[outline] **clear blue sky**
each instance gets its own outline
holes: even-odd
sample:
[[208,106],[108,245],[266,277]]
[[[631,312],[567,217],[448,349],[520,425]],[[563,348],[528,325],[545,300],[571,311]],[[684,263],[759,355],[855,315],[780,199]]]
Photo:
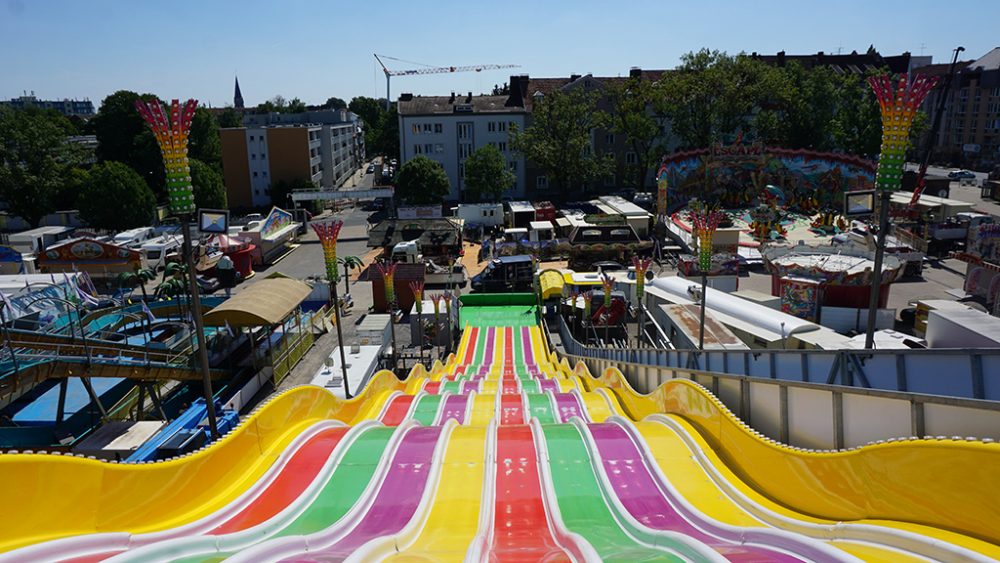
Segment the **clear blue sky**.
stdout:
[[[513,72],[541,76],[566,76],[570,74],[620,75],[631,67],[673,68],[683,53],[705,47],[730,52],[801,53],[863,51],[872,43],[882,54],[925,53],[944,63],[956,45],[966,46],[963,58],[975,59],[1000,44],[1000,3],[996,0],[898,0],[817,2],[809,0],[595,2],[590,0],[477,2],[421,1],[392,2],[322,1],[160,1],[0,0],[0,100],[16,96],[26,89],[43,98],[88,97],[96,103],[118,88],[154,93],[164,98],[193,97],[217,107],[232,103],[233,75],[238,73],[248,107],[278,94],[320,104],[328,97],[384,96],[385,83],[371,53],[440,66],[491,63],[521,64],[520,70],[394,78],[392,93],[446,94],[452,91],[486,92]],[[414,67],[397,61],[394,68]]]

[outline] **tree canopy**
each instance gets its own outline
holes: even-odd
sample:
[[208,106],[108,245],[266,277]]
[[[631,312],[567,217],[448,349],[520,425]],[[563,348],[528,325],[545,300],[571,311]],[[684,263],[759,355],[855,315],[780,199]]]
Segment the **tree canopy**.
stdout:
[[189,139],[189,158],[197,159],[217,170],[221,170],[221,142],[219,134],[219,125],[212,113],[206,108],[198,107],[192,121]]
[[97,229],[122,230],[150,225],[153,219],[156,202],[154,194],[139,174],[123,163],[111,161],[96,164],[91,170],[78,200],[81,218],[90,226]]
[[660,126],[654,115],[653,107],[662,106],[662,92],[653,86],[653,82],[636,77],[630,77],[619,83],[609,85],[607,93],[611,109],[609,113],[611,129],[614,133],[624,135],[626,145],[631,153],[635,154],[635,163],[626,163],[626,175],[634,179],[635,187],[640,188],[645,185],[646,175],[663,151],[658,141],[661,136]]
[[347,102],[340,98],[336,97],[329,97],[322,107],[328,109],[336,110],[347,109],[348,105]]
[[282,180],[271,184],[270,191],[271,200],[273,205],[283,208],[289,206],[289,195],[292,191],[312,189],[316,187],[311,181],[305,178],[297,178],[290,181]]
[[78,143],[67,143],[67,132],[60,122],[47,113],[15,110],[0,107],[0,196],[7,204],[10,211],[34,226],[38,225],[44,216],[56,210],[62,188],[71,179],[72,171],[82,160],[84,152]]
[[395,190],[397,198],[403,202],[410,204],[418,204],[439,203],[450,193],[450,183],[442,166],[437,162],[430,159],[423,155],[419,155],[403,164],[399,170]]
[[481,201],[498,201],[501,195],[513,185],[516,179],[514,175],[509,168],[503,154],[494,145],[484,145],[473,152],[466,160],[464,166],[464,179],[463,200],[472,202]]
[[99,161],[114,161],[124,163],[140,174],[149,186],[165,197],[165,172],[160,150],[152,133],[134,106],[136,100],[152,101],[159,99],[151,94],[138,94],[132,91],[120,90],[108,96],[102,101],[98,114],[91,122],[99,143],[96,154]]
[[195,205],[199,208],[214,209],[227,209],[227,196],[222,177],[214,168],[199,160],[191,158],[189,162],[195,201]]
[[226,107],[219,115],[217,119],[220,128],[224,128],[243,127],[243,118],[241,113],[234,108],[230,107]]
[[532,124],[522,132],[515,127],[511,135],[511,143],[514,148],[546,172],[551,189],[558,191],[578,189],[593,181],[610,173],[612,162],[609,156],[595,154],[591,145],[591,132],[608,124],[607,114],[597,110],[598,94],[577,89],[567,91],[554,91],[535,101],[532,116]]

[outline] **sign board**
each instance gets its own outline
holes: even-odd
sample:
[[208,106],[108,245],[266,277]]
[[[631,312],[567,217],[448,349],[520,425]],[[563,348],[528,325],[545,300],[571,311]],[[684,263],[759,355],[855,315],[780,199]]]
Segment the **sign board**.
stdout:
[[442,210],[440,205],[430,205],[428,206],[415,206],[401,207],[397,209],[398,218],[403,219],[426,218],[442,218]]
[[979,153],[982,147],[978,144],[965,144],[963,147],[963,151],[969,153]]
[[293,223],[293,218],[290,213],[274,206],[260,229],[261,238],[270,238],[278,232],[289,226]]
[[228,234],[229,218],[229,214],[228,210],[222,210],[200,209],[198,216],[198,225],[199,231],[203,233],[220,234]]
[[874,190],[865,190],[863,191],[853,191],[845,192],[844,197],[844,213],[845,217],[854,217],[874,214],[875,204]]

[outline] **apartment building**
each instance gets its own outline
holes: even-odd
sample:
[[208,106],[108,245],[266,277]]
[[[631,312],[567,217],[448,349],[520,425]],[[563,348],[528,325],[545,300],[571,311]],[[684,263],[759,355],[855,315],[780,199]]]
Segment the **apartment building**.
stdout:
[[44,100],[38,99],[33,92],[5,101],[0,100],[0,106],[4,106],[16,109],[23,109],[31,107],[35,107],[41,109],[53,109],[68,117],[75,116],[85,118],[89,118],[95,116],[95,110],[94,105],[91,101],[86,99],[82,100],[68,99],[58,100]]
[[355,114],[342,110],[307,112],[292,114],[252,114],[244,116],[244,127],[220,129],[223,169],[230,206],[236,208],[266,207],[271,204],[270,185],[282,181],[307,180],[319,187],[334,188],[341,186],[365,161],[364,137],[361,122]]
[[464,201],[464,161],[478,148],[492,144],[503,154],[515,178],[515,183],[504,195],[513,198],[523,197],[525,193],[525,164],[523,156],[511,149],[508,133],[514,127],[524,129],[526,112],[522,101],[512,96],[473,96],[471,92],[466,95],[453,93],[449,96],[431,97],[403,94],[397,102],[401,152],[400,159],[402,164],[421,154],[441,164],[449,178],[451,189],[448,199],[454,201]]
[[[1000,46],[976,60],[958,63],[956,75],[946,98],[940,128],[936,137],[933,141],[935,161],[956,166],[984,169],[1000,164]],[[950,64],[940,64],[921,68],[920,72],[940,76],[939,84],[926,98],[923,108],[931,117],[938,106],[943,92],[943,86]]]

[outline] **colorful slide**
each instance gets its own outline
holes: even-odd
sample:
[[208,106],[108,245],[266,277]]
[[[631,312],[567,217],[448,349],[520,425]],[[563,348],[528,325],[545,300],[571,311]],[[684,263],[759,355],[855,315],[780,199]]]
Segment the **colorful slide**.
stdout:
[[1000,557],[1000,493],[1000,445],[967,440],[904,440],[840,452],[815,452],[780,445],[759,435],[733,416],[713,395],[687,380],[671,380],[649,396],[634,393],[615,369],[593,377],[582,364],[572,367],[549,350],[531,304],[463,307],[464,331],[457,352],[428,372],[419,367],[403,382],[386,372],[376,375],[361,397],[343,402],[319,387],[303,386],[273,397],[219,442],[182,458],[143,464],[110,463],[67,456],[19,453],[0,456],[5,508],[0,513],[0,561],[415,561],[989,561]]

